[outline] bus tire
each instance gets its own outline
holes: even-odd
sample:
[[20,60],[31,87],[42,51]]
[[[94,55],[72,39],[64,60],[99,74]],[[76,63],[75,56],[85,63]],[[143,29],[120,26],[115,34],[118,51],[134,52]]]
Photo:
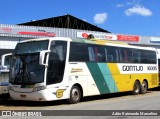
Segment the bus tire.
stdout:
[[136,95],[140,93],[140,84],[137,80],[136,82],[135,80],[133,88],[133,92],[131,92],[135,95]]
[[73,86],[70,91],[70,99],[69,97],[68,101],[70,104],[74,104],[79,102],[81,98],[81,91],[79,87],[77,86]]
[[140,92],[141,94],[145,94],[147,92],[148,86],[146,81],[143,81],[140,88]]

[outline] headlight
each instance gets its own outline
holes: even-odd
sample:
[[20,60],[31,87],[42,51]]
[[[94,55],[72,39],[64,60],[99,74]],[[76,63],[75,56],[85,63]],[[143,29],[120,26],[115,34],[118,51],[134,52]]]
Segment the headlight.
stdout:
[[47,87],[43,86],[37,86],[39,87],[35,87],[33,90],[33,92],[39,91],[42,90],[43,90]]

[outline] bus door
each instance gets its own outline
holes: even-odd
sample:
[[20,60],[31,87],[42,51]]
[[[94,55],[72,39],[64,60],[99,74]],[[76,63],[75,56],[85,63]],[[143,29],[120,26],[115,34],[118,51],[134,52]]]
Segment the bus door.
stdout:
[[47,78],[47,83],[46,81],[47,85],[49,85],[54,84],[62,82],[64,73],[65,66],[66,56],[67,46],[67,42],[65,41],[53,41],[52,40],[50,49],[51,51],[49,55],[48,63]]

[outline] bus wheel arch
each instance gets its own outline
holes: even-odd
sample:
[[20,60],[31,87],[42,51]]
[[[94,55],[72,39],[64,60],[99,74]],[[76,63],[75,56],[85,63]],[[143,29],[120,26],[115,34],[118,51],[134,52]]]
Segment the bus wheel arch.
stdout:
[[71,87],[70,91],[69,95],[70,93],[68,101],[70,104],[74,104],[79,102],[83,96],[83,92],[82,87],[80,84],[75,84]]
[[144,79],[140,87],[140,92],[141,94],[145,94],[147,91],[148,87],[148,83],[146,79]]
[[137,80],[135,80],[133,87],[133,91],[131,92],[135,95],[139,94],[140,92],[140,82],[137,78]]

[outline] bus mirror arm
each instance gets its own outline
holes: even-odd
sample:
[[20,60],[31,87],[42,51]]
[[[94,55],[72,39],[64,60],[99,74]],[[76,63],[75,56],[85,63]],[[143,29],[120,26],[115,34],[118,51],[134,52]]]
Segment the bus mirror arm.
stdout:
[[12,53],[8,53],[1,56],[1,63],[2,67],[7,67],[5,64],[5,62],[7,58],[8,57],[12,57],[13,54]]
[[47,55],[45,54],[50,52],[50,50],[44,50],[40,52],[39,60],[39,64],[42,65],[48,66],[47,65],[46,61],[46,57]]

